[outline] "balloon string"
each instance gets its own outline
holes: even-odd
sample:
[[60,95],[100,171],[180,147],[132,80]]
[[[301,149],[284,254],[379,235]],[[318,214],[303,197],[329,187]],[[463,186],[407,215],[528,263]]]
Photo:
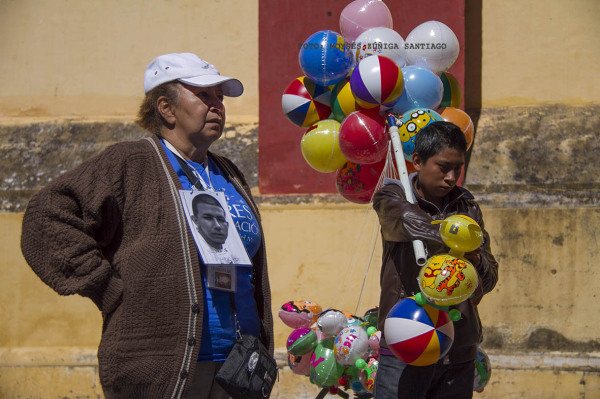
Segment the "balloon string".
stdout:
[[367,264],[363,279],[362,285],[359,296],[355,311],[355,314],[357,314],[362,301],[363,295],[371,264],[373,260],[373,255],[375,250],[375,246],[377,239],[378,227],[378,223],[374,223],[373,230],[371,234],[371,245],[368,258],[367,260]]
[[[351,281],[355,269],[357,264],[358,250],[358,244],[364,233],[364,229],[358,227],[355,237],[353,241],[351,241],[355,244],[351,247],[355,249],[351,253],[349,265],[350,269],[349,271],[348,278],[344,279],[344,283],[342,287],[341,286],[341,291],[333,289],[330,304],[336,304],[339,308],[343,308],[347,287],[348,281]],[[362,223],[358,226],[366,226],[367,218],[370,212],[370,208],[366,208],[362,219]]]

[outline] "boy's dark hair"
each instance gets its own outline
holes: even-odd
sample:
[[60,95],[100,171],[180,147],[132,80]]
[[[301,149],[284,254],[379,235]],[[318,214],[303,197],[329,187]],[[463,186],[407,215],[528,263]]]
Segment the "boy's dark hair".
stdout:
[[198,217],[198,212],[197,208],[200,203],[219,206],[223,209],[223,207],[219,201],[215,198],[212,196],[208,194],[197,194],[192,200],[192,210],[195,217]]
[[459,127],[450,122],[441,121],[431,123],[422,129],[416,134],[414,152],[418,154],[424,164],[429,158],[447,148],[455,149],[463,153],[467,152],[467,142],[464,134]]

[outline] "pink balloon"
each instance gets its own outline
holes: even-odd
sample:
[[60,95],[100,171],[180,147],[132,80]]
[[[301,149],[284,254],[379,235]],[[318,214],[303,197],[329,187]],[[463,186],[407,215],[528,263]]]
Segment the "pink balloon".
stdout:
[[354,0],[343,9],[340,15],[340,27],[342,35],[348,42],[354,42],[359,35],[370,28],[379,27],[393,28],[393,23],[391,13],[388,7],[380,0]]

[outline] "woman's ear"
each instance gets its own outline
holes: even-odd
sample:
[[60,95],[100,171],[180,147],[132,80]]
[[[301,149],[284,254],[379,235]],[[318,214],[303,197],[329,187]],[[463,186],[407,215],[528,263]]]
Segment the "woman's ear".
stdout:
[[169,103],[165,96],[162,96],[157,99],[157,109],[163,119],[170,125],[175,125],[175,116],[173,110],[173,105]]
[[419,172],[421,169],[423,165],[422,160],[417,152],[413,152],[412,159],[413,166],[416,171]]

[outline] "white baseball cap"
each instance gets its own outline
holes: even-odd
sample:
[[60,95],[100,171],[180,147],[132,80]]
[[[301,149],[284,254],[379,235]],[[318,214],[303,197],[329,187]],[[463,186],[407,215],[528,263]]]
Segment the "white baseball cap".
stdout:
[[164,83],[176,80],[193,86],[202,87],[208,87],[221,84],[224,96],[235,97],[240,96],[243,92],[243,84],[237,79],[220,75],[215,66],[201,59],[197,55],[190,53],[173,53],[160,56],[154,59],[147,67],[144,76],[144,91],[147,93],[154,88]]

